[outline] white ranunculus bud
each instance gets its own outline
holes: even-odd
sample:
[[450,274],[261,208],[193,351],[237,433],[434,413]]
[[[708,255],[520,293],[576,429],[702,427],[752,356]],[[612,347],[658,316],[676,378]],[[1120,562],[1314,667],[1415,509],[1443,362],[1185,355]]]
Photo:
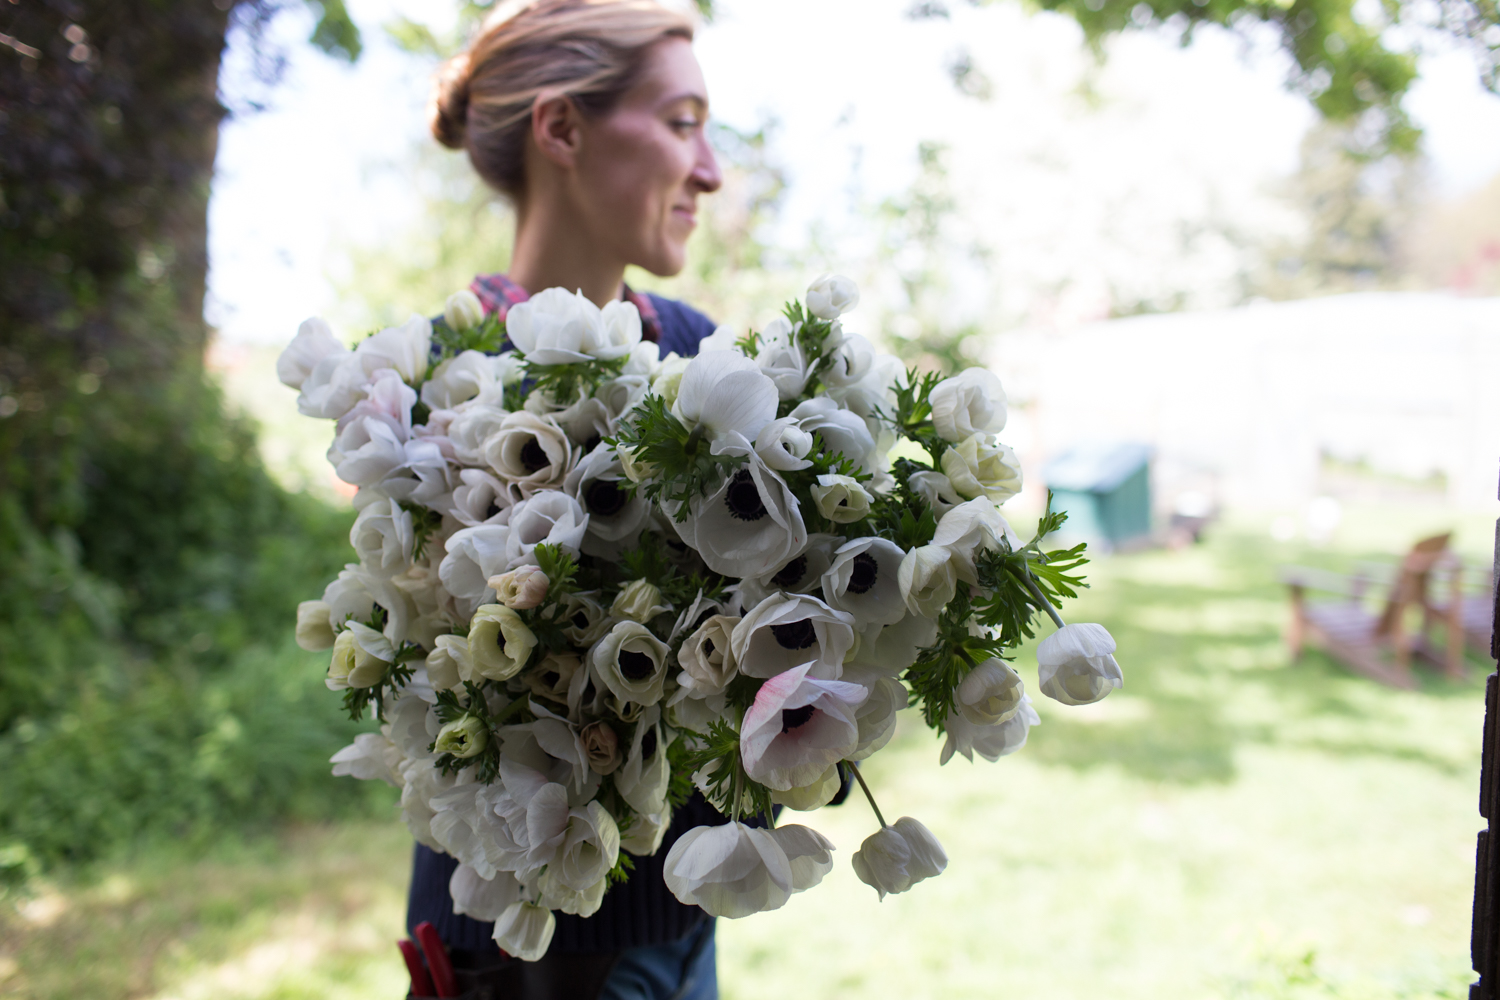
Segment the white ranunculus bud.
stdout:
[[938,841],[922,824],[910,817],[901,817],[895,824],[885,827],[865,840],[852,859],[853,867],[860,880],[877,889],[881,899],[888,893],[902,893],[921,880],[940,874],[946,868],[947,857]]
[[859,301],[859,290],[853,281],[840,275],[822,275],[809,286],[806,295],[806,303],[809,312],[821,319],[831,321],[855,308]]
[[842,785],[836,764],[831,764],[821,776],[809,784],[785,790],[771,790],[771,802],[798,811],[811,811],[823,807],[836,796]]
[[478,296],[468,288],[451,294],[446,301],[443,316],[448,325],[456,331],[464,331],[477,326],[484,320],[484,308]]
[[694,696],[701,697],[721,693],[737,673],[737,664],[731,644],[733,629],[742,620],[736,616],[714,615],[706,620],[682,644],[677,654],[687,680],[679,680],[685,687],[690,685]]
[[466,714],[458,719],[443,725],[436,738],[433,751],[439,754],[448,753],[457,758],[464,759],[476,756],[484,751],[489,741],[489,731],[484,722],[475,716]]
[[429,681],[435,690],[453,690],[465,681],[477,680],[473,673],[466,637],[448,634],[437,636],[434,641],[434,647],[425,660]]
[[948,477],[954,490],[967,499],[975,499],[983,496],[996,503],[1001,503],[1020,492],[1022,485],[1021,467],[1012,449],[984,435],[974,434],[948,449],[942,455],[941,462],[944,474]]
[[1096,702],[1123,685],[1123,674],[1113,655],[1117,644],[1103,626],[1090,623],[1068,624],[1042,641],[1037,648],[1039,686],[1043,693],[1066,705],[1082,705]]
[[970,367],[956,376],[944,380],[934,387],[929,396],[934,427],[940,437],[953,444],[977,434],[993,434],[1003,430],[1007,417],[1007,400],[999,379],[988,370]]
[[556,920],[551,911],[535,903],[517,901],[509,905],[494,923],[493,938],[503,951],[524,961],[536,962],[546,954],[554,933]]
[[699,906],[714,917],[738,918],[779,908],[785,904],[794,890],[790,860],[770,831],[752,828],[741,822],[695,827],[680,837],[667,854],[662,879],[682,904]]
[[946,547],[929,544],[908,551],[901,562],[898,573],[900,588],[907,607],[913,614],[936,620],[955,595],[958,577],[952,554]]
[[633,621],[618,622],[589,652],[589,662],[595,678],[620,700],[647,706],[656,704],[662,698],[669,648],[643,625]]
[[830,521],[839,524],[853,523],[867,516],[874,498],[858,481],[851,477],[835,474],[818,475],[817,483],[809,488],[819,512]]
[[629,582],[619,593],[610,607],[610,614],[618,618],[629,619],[644,625],[660,615],[671,611],[671,606],[665,602],[659,588],[644,578]]
[[956,706],[965,719],[977,726],[997,725],[1010,719],[1020,708],[1024,694],[1024,684],[1018,673],[999,658],[991,658],[977,665],[966,675],[957,688]]
[[488,604],[478,608],[472,620],[468,640],[469,652],[472,668],[478,675],[490,680],[505,681],[517,674],[525,667],[538,640],[515,611],[498,604]]
[[328,357],[348,355],[347,349],[333,334],[328,324],[320,318],[314,317],[306,320],[299,326],[298,333],[279,357],[276,366],[277,376],[282,383],[293,389],[301,390],[305,381],[315,368]]
[[300,602],[297,610],[296,641],[300,648],[310,651],[318,651],[332,647],[336,638],[331,622],[331,609],[326,602],[318,600]]
[[524,610],[538,607],[545,599],[550,583],[549,578],[538,566],[525,565],[488,579],[488,586],[495,591],[497,602],[513,610]]

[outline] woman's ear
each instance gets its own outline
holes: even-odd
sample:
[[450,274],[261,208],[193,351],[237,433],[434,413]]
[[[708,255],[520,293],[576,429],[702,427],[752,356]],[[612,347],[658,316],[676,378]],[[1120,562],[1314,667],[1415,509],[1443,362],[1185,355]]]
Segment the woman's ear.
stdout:
[[581,146],[581,117],[575,104],[567,96],[543,93],[538,95],[532,107],[532,137],[539,152],[548,160],[557,166],[566,169],[574,166]]

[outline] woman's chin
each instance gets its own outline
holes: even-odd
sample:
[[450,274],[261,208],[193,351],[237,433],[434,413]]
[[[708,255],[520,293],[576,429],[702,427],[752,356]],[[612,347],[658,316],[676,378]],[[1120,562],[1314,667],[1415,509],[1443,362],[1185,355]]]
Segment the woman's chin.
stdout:
[[659,278],[673,277],[682,271],[685,265],[686,256],[684,244],[671,243],[654,249],[633,263]]

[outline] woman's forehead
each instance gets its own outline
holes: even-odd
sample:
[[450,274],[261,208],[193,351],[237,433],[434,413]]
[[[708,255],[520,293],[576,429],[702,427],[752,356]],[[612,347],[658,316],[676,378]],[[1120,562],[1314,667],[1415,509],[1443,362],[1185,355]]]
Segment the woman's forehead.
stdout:
[[708,109],[708,96],[706,83],[690,42],[685,38],[669,37],[653,45],[648,55],[640,77],[627,97],[627,102],[663,106],[686,102],[698,105],[703,111]]

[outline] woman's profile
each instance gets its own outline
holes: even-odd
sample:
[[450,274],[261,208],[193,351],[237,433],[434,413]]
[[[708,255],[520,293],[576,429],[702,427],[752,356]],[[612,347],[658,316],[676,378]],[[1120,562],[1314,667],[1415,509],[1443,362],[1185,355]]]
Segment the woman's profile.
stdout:
[[[466,151],[479,176],[513,205],[516,221],[514,250],[508,273],[478,275],[471,286],[487,311],[500,313],[548,287],[580,291],[597,305],[624,297],[640,310],[644,338],[657,342],[662,354],[692,355],[714,323],[683,303],[631,291],[622,280],[629,264],[665,277],[681,271],[700,196],[720,187],[720,173],[705,134],[709,97],[692,48],[693,22],[649,0],[537,0],[504,4],[488,17],[467,49],[444,64],[436,79],[431,107],[431,131],[445,146]],[[492,925],[455,913],[448,885],[458,863],[420,844],[416,846],[407,924],[433,923],[466,980],[490,987],[496,997],[671,997],[704,1000],[717,996],[713,920],[700,909],[681,904],[662,883],[662,862],[677,837],[696,826],[726,821],[697,794],[678,811],[655,855],[635,858],[632,876],[606,893],[599,911],[588,918],[560,914],[548,954],[537,963],[505,962],[491,937]]]

